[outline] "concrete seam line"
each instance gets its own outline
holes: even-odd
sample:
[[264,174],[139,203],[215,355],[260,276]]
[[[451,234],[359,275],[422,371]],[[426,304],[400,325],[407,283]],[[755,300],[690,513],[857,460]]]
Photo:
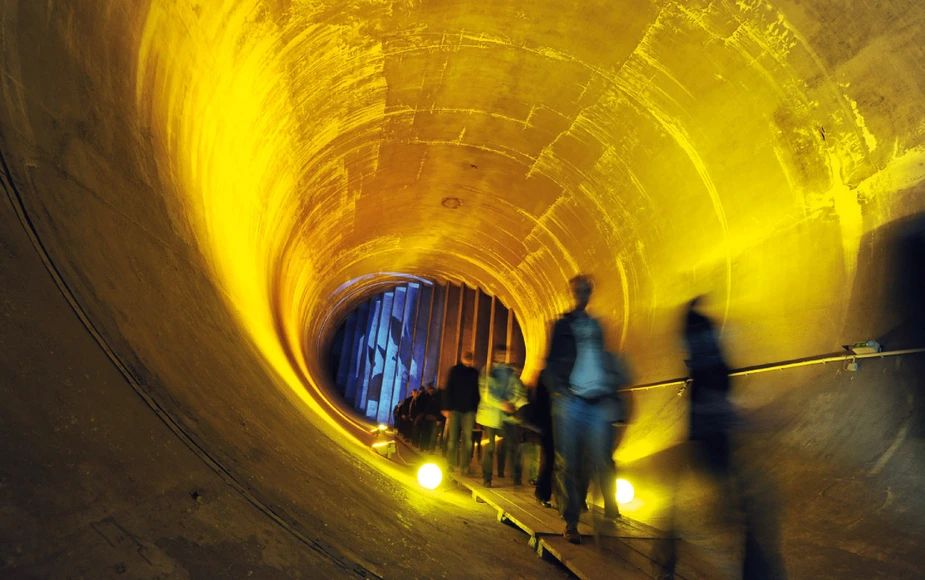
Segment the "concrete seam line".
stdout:
[[182,427],[135,378],[103,338],[77,301],[63,277],[55,265],[38,235],[34,225],[26,210],[23,200],[1,149],[0,150],[0,166],[3,188],[25,232],[55,284],[84,327],[136,393],[165,425],[201,460],[228,485],[234,489],[252,505],[282,528],[308,547],[326,557],[343,569],[364,578],[380,578],[381,576],[363,565],[344,556],[339,549],[322,540],[312,538],[302,533],[254,495],[185,431]]
[[876,475],[881,472],[906,439],[912,422],[911,416],[902,426],[894,440],[888,449],[883,454],[872,468],[868,471],[868,475]]

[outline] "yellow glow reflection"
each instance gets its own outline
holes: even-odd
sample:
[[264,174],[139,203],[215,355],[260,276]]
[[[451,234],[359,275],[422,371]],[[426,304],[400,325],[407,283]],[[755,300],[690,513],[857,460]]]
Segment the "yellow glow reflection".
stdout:
[[[750,2],[729,3],[691,17],[674,3],[683,27],[653,26],[625,66],[604,61],[584,62],[587,35],[540,32],[524,29],[530,51],[487,31],[503,25],[486,12],[470,22],[487,32],[475,38],[453,16],[406,29],[403,18],[425,22],[432,11],[410,2],[401,10],[369,10],[365,3],[302,2],[150,0],[137,58],[136,101],[141,127],[158,153],[158,165],[177,232],[191,231],[218,287],[266,363],[307,416],[342,444],[355,444],[375,427],[343,412],[322,387],[307,326],[328,314],[331,286],[384,268],[442,275],[492,290],[518,313],[526,345],[525,382],[532,382],[547,347],[549,320],[570,306],[565,281],[580,270],[593,271],[605,300],[592,303],[639,370],[641,383],[676,375],[680,358],[663,363],[674,349],[674,308],[705,288],[721,288],[715,311],[722,325],[754,320],[731,347],[735,359],[759,362],[816,353],[831,343],[828,333],[767,333],[796,310],[838,321],[846,314],[821,305],[849,301],[833,298],[833,288],[853,287],[861,238],[866,229],[921,206],[901,193],[924,181],[920,137],[897,136],[891,149],[876,128],[889,126],[855,91],[866,84],[816,80],[830,78],[805,38],[774,8],[755,10]],[[679,399],[651,393],[637,399],[637,421],[621,445],[618,459],[624,463],[656,453],[684,439]],[[447,87],[466,86],[473,53],[512,66],[525,75],[515,86],[575,87],[571,79],[594,75],[586,104],[569,113],[578,96],[553,91],[521,96],[502,73],[476,77],[503,81],[459,93]],[[492,228],[476,228],[458,212],[434,213],[428,195],[449,181],[467,189],[467,207],[491,210]],[[507,176],[502,197],[476,172],[457,172],[460,150]],[[708,42],[721,22],[737,22],[749,44]],[[399,65],[406,54],[426,55],[452,74],[415,64]],[[840,241],[825,252],[799,252],[819,239]],[[444,100],[459,108],[434,109],[435,81]],[[815,269],[819,283],[807,289],[802,272]],[[747,136],[752,148],[737,147],[725,135]],[[753,43],[770,56],[757,60],[750,52]],[[676,228],[693,218],[703,222],[702,228]],[[782,273],[766,265],[787,264]],[[826,128],[821,136],[805,127]],[[726,102],[744,104],[732,112]],[[799,303],[776,296],[799,296]]]
[[435,463],[427,463],[420,468],[418,472],[418,483],[427,489],[434,489],[439,486],[442,480],[442,470]]
[[[313,379],[303,348],[303,321],[319,313],[306,311],[304,299],[318,294],[320,253],[310,246],[299,245],[301,227],[332,239],[326,228],[339,226],[334,219],[308,226],[298,221],[307,183],[300,182],[303,170],[302,159],[313,159],[338,131],[314,131],[315,139],[301,142],[295,130],[292,96],[285,81],[292,66],[290,59],[301,51],[280,50],[280,37],[289,34],[270,20],[254,17],[262,12],[259,0],[245,0],[235,3],[201,3],[190,0],[154,0],[150,6],[139,50],[136,97],[144,109],[150,106],[152,131],[172,162],[170,172],[177,188],[180,214],[187,223],[177,227],[191,228],[224,297],[268,365],[289,388],[287,394],[301,401],[313,413],[307,413],[343,444],[354,443],[370,427],[344,412]],[[313,35],[295,35],[294,43],[312,52]]]
[[617,484],[616,499],[618,503],[623,504],[630,503],[635,498],[635,490],[631,483],[622,478],[617,478]]

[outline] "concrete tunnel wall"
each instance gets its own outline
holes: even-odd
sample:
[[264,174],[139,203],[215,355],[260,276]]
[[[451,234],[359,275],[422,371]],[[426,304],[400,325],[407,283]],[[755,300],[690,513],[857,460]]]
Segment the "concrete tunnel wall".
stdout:
[[[568,306],[566,280],[579,271],[593,272],[599,284],[592,307],[606,320],[611,347],[627,351],[641,383],[683,375],[677,332],[680,305],[698,293],[709,292],[735,367],[834,352],[844,343],[882,335],[898,321],[884,303],[881,230],[925,208],[924,7],[918,2],[678,2],[394,2],[335,3],[255,0],[231,3],[156,0],[134,3],[7,2],[2,6],[3,94],[0,129],[4,159],[38,238],[78,306],[126,370],[211,456],[309,529],[321,529],[330,512],[296,502],[311,490],[321,504],[364,493],[363,510],[374,510],[381,478],[355,457],[364,426],[330,400],[322,368],[327,342],[364,287],[407,274],[464,282],[498,296],[521,316],[531,376],[545,351],[549,321]],[[684,435],[679,404],[640,398],[636,421],[621,449],[623,461],[648,456]],[[358,509],[342,528],[323,532],[336,545],[356,545],[358,529],[375,515]],[[316,475],[293,485],[292,473],[322,466],[337,465],[336,485],[321,484]],[[441,203],[448,196],[462,201],[455,210]]]

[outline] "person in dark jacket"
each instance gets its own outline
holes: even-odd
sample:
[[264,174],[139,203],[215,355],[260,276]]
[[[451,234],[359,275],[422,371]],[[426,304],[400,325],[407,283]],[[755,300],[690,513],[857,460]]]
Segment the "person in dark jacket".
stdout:
[[409,418],[411,402],[417,391],[415,390],[396,407],[395,414],[395,421],[396,427],[400,435],[409,441],[411,438],[411,423]]
[[[774,494],[768,482],[760,483],[746,476],[744,470],[733,460],[732,435],[741,422],[739,415],[729,398],[730,390],[729,368],[722,351],[718,334],[712,321],[699,310],[703,298],[697,297],[688,304],[684,317],[682,335],[690,357],[686,362],[690,372],[689,389],[690,394],[689,429],[691,465],[707,474],[727,491],[729,497],[745,514],[745,544],[742,579],[747,580],[779,580],[787,577],[779,552],[777,521],[770,508]],[[661,578],[673,578],[676,559],[675,540],[662,540],[656,549],[660,561],[665,563]],[[671,528],[675,527],[676,507],[672,515]],[[669,533],[667,538],[676,538],[675,533]]]
[[566,525],[564,538],[571,543],[580,543],[581,539],[577,526],[581,510],[585,502],[581,472],[582,457],[588,462],[589,473],[596,476],[604,500],[605,520],[611,521],[620,516],[616,501],[616,478],[613,457],[614,423],[622,419],[622,411],[617,393],[621,380],[613,359],[604,347],[603,329],[599,321],[586,312],[594,288],[589,276],[580,275],[569,281],[576,307],[556,322],[546,363],[545,377],[552,395],[555,441],[560,477],[560,490],[563,495],[562,515]]
[[530,419],[533,425],[539,430],[540,454],[539,470],[535,483],[535,497],[538,503],[545,507],[551,507],[551,501],[555,460],[555,442],[553,428],[552,410],[549,390],[542,376],[533,393],[533,399],[530,404]]
[[696,309],[701,298],[697,298],[689,303],[685,319],[683,337],[690,357],[686,362],[690,370],[690,440],[701,441],[707,467],[715,475],[726,476],[730,468],[731,455],[729,439],[731,429],[737,421],[737,415],[728,397],[730,390],[729,369],[719,345],[719,341],[712,321]]
[[[459,363],[453,366],[450,370],[445,389],[443,410],[448,422],[447,439],[447,458],[450,472],[459,466],[463,475],[469,475],[472,450],[472,436],[475,424],[475,416],[479,402],[479,371],[474,367],[472,352],[466,352]],[[462,437],[462,446],[459,450],[460,433]]]
[[431,383],[428,387],[427,393],[429,398],[425,412],[424,420],[426,423],[422,436],[426,436],[423,441],[421,449],[424,451],[434,453],[438,438],[444,427],[444,418],[441,413],[442,407],[443,395],[437,391],[436,387]]
[[412,405],[412,414],[414,418],[414,427],[413,444],[422,451],[432,451],[435,443],[435,429],[437,416],[440,412],[440,401],[437,397],[433,383],[429,383],[426,388],[421,390],[417,398]]
[[426,427],[426,423],[424,420],[425,415],[430,403],[430,398],[425,387],[422,387],[418,392],[416,397],[412,400],[409,411],[410,418],[412,425],[412,445],[417,448],[421,448],[422,432]]

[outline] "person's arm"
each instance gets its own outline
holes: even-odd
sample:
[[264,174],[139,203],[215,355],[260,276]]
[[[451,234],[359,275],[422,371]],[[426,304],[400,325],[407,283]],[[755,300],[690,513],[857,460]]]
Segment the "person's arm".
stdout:
[[557,362],[562,356],[562,352],[564,349],[564,332],[563,323],[567,323],[563,318],[554,323],[550,345],[547,355],[546,362],[546,368],[554,368]]
[[566,369],[569,352],[569,321],[565,318],[561,318],[555,324],[553,328],[549,351],[546,360],[546,367],[544,371],[547,386],[551,392],[561,392],[568,389],[570,368]]
[[611,354],[613,367],[614,379],[617,389],[622,388],[632,384],[633,380],[632,371],[624,352],[619,354]]
[[476,388],[472,394],[471,383],[467,382],[466,392],[469,392],[472,397],[474,406],[477,409],[480,403],[481,397],[479,381],[479,373],[474,369],[472,369],[473,376],[468,377],[467,381],[474,377]]
[[528,400],[526,390],[520,378],[513,374],[511,378],[511,387],[512,397],[510,401],[515,410],[527,404]]
[[441,391],[439,391],[441,395],[440,398],[439,411],[442,416],[449,418],[450,414],[449,408],[449,402],[450,398],[449,393],[450,388],[449,385]]
[[449,402],[455,395],[459,379],[458,372],[458,368],[455,366],[450,369],[447,379],[446,387],[443,391],[443,395],[441,403],[441,411],[448,411]]

